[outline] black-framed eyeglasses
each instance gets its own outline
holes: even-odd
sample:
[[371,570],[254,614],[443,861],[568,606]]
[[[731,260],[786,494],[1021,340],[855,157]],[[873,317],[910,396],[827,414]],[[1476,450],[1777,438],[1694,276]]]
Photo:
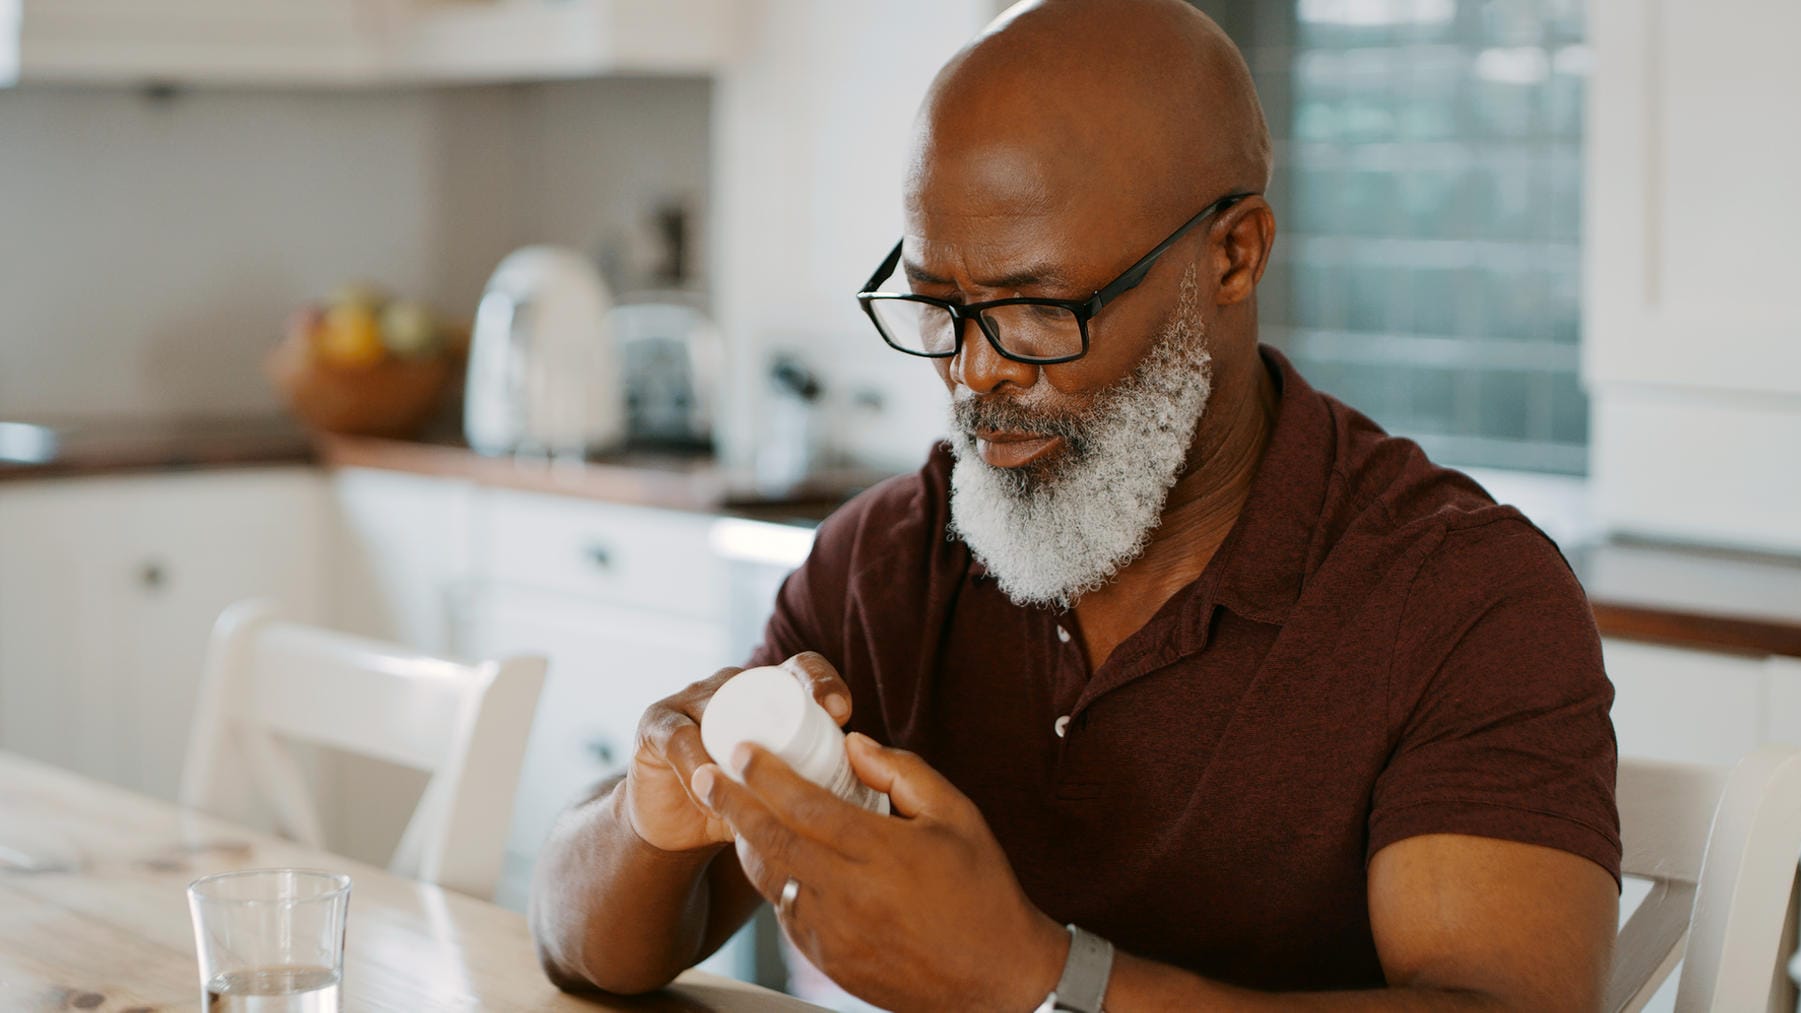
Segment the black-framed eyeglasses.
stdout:
[[1255,193],[1234,192],[1207,206],[1118,276],[1083,301],[1022,297],[963,304],[916,294],[875,290],[892,276],[900,262],[904,240],[897,244],[857,295],[858,300],[887,344],[903,353],[930,358],[951,358],[961,350],[964,320],[974,319],[994,349],[1006,359],[1040,365],[1068,362],[1084,356],[1089,348],[1089,322],[1104,306],[1141,283],[1158,259],[1198,224]]

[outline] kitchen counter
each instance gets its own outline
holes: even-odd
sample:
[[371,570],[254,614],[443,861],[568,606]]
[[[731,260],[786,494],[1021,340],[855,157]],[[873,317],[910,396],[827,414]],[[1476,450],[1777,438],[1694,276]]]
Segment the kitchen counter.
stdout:
[[855,494],[890,476],[890,472],[851,468],[821,470],[801,484],[774,493],[756,489],[747,476],[723,467],[711,456],[633,450],[572,463],[538,458],[486,457],[458,444],[412,442],[325,434],[317,439],[318,461],[326,467],[363,467],[462,479],[488,486],[587,498],[628,505],[737,516],[786,523],[815,524]]
[[5,452],[0,452],[0,481],[235,467],[304,464],[314,459],[312,442],[306,431],[284,417],[196,418],[161,420],[90,420],[34,426],[3,421]]
[[1603,635],[1745,654],[1801,657],[1801,559],[1622,539],[1582,548],[1568,555],[1587,592]]

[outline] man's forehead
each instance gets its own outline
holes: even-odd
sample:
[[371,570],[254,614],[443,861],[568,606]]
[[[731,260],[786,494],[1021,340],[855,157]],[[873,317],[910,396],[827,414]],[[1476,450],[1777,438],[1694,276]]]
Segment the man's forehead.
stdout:
[[1084,269],[1067,248],[1052,241],[1034,241],[1037,230],[1014,228],[943,239],[944,233],[910,232],[903,237],[902,270],[911,281],[930,284],[953,284],[966,280],[985,287],[1000,288],[1047,287],[1056,289],[1073,288],[1086,282]]
[[1148,229],[1156,229],[1128,189],[1096,187],[1093,180],[1062,179],[1029,158],[991,158],[976,164],[976,171],[924,171],[911,180],[906,198],[903,267],[915,281],[971,280],[997,289],[1039,285],[1054,288],[1079,287],[1093,282],[1095,273],[1111,266]]

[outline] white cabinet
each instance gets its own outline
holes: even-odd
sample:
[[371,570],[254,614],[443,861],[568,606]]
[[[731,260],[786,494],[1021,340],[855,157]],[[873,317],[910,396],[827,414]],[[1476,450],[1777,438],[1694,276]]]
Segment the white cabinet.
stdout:
[[1768,657],[1688,649],[1610,638],[1603,642],[1608,674],[1617,689],[1613,715],[1621,755],[1681,762],[1732,765],[1748,752],[1767,743],[1801,747],[1801,659],[1777,656]]
[[1771,657],[1766,663],[1769,686],[1766,715],[1765,734],[1767,741],[1793,745],[1801,748],[1801,658],[1789,657]]
[[478,656],[545,653],[550,665],[523,767],[508,850],[517,865],[526,870],[561,810],[600,781],[623,772],[633,750],[638,720],[649,705],[723,666],[724,637],[718,625],[654,612],[626,609],[522,589],[494,588],[477,597],[469,639]]
[[727,651],[725,570],[708,541],[711,517],[507,490],[482,490],[476,512],[475,587],[467,617],[465,650],[474,657],[529,652],[547,654],[551,665],[524,762],[501,901],[522,903],[532,860],[561,808],[602,779],[622,771],[632,749],[638,720],[647,705],[737,660]]
[[709,537],[713,518],[699,514],[626,506],[552,495],[494,490],[482,495],[477,567],[484,581],[567,593],[631,608],[716,620],[722,617],[726,599],[723,564],[712,550]]
[[[472,601],[467,636],[473,655],[492,656],[529,652],[548,655],[550,664],[522,769],[505,863],[496,902],[519,911],[525,909],[536,856],[560,811],[605,779],[624,772],[634,747],[637,724],[646,707],[727,663],[724,628],[717,620],[618,606],[582,596],[497,583],[484,585]],[[747,928],[701,966],[709,971],[748,978],[754,974],[754,946]],[[568,508],[579,511],[599,505],[570,501]],[[630,530],[618,532],[630,544]]]
[[460,654],[457,636],[460,615],[472,570],[474,488],[464,481],[377,469],[349,468],[330,472],[334,564],[327,620],[334,628],[392,641],[433,653]]
[[1801,30],[1801,5],[1753,0],[1715,0],[1709,3],[1597,3],[1590,5],[1594,58],[1586,141],[1584,308],[1584,374],[1593,403],[1592,474],[1597,511],[1612,528],[1686,540],[1800,551],[1801,447],[1801,304],[1792,295],[1801,260],[1794,238],[1801,230],[1801,132],[1792,128],[1801,74],[1789,43]]
[[617,74],[704,74],[725,61],[739,36],[743,5],[729,0],[117,0],[26,0],[0,9],[0,84],[11,81],[139,84],[145,81],[292,86],[355,86],[539,80]]
[[272,597],[301,619],[316,619],[322,574],[320,523],[323,504],[318,476],[305,468],[150,477],[16,481],[0,486],[0,746],[160,797],[174,798],[208,636],[218,614],[233,601],[249,597]]
[[1729,765],[1764,741],[1768,669],[1765,659],[1670,647],[1610,638],[1603,645],[1608,674],[1616,689],[1613,717],[1621,755],[1680,762]]

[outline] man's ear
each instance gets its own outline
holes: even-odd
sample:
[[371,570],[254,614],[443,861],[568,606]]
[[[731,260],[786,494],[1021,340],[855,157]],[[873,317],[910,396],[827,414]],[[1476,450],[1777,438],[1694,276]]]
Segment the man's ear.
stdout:
[[1218,237],[1214,247],[1216,267],[1219,271],[1216,304],[1223,307],[1250,299],[1266,268],[1275,238],[1276,226],[1273,211],[1261,196],[1252,196],[1227,210],[1214,227],[1213,234]]

